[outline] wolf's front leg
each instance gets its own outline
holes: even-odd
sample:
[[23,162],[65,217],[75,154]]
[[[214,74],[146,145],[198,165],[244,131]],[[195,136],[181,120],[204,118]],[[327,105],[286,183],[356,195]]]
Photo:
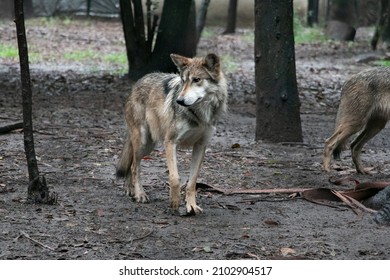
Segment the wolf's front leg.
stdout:
[[202,208],[199,207],[196,203],[196,183],[204,157],[206,146],[202,144],[195,144],[193,147],[191,164],[189,181],[186,187],[186,207],[187,213],[191,213],[196,214],[203,212]]
[[177,164],[176,149],[176,144],[170,141],[166,143],[166,152],[167,162],[169,173],[170,196],[170,207],[175,210],[179,209],[180,203],[180,178],[178,172]]

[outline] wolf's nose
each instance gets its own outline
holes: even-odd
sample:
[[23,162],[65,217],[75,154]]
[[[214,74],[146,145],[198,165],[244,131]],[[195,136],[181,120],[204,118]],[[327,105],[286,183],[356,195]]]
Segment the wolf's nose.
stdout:
[[184,98],[178,98],[176,101],[179,105],[183,106],[187,106],[185,103]]

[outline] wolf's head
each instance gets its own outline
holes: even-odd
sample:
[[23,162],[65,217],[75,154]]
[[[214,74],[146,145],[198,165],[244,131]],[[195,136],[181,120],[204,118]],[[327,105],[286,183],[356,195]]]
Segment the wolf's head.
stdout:
[[171,54],[171,58],[180,71],[180,75],[183,85],[183,87],[176,101],[179,104],[183,106],[191,106],[200,102],[208,95],[211,94],[215,91],[215,86],[219,81],[221,79],[220,60],[218,56],[214,54],[209,54],[205,57],[199,57],[189,58],[174,54]]

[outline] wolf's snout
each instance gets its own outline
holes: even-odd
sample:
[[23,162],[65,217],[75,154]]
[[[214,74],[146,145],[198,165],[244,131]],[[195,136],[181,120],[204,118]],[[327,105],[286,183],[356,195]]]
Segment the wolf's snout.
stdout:
[[185,102],[184,98],[183,97],[179,97],[179,99],[178,97],[176,101],[179,105],[184,106],[188,106]]

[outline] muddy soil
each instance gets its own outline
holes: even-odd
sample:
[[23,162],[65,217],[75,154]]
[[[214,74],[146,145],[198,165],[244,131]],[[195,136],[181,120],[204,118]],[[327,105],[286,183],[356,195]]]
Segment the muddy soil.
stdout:
[[[31,64],[33,88],[35,142],[40,170],[59,197],[57,205],[37,205],[25,203],[28,180],[22,133],[18,130],[0,136],[0,259],[390,259],[390,238],[387,227],[376,225],[370,213],[355,214],[347,205],[333,208],[312,203],[297,195],[281,194],[242,194],[228,195],[215,192],[211,188],[199,189],[198,202],[205,212],[196,216],[187,216],[171,212],[168,206],[167,170],[163,148],[159,148],[142,162],[143,182],[152,202],[138,205],[123,193],[122,181],[115,179],[115,165],[122,146],[125,129],[123,106],[132,83],[114,72],[116,65],[96,60],[77,62],[64,58],[62,52],[69,50],[88,50],[104,52],[124,51],[120,22],[75,21],[65,24],[40,25],[31,23],[28,27],[30,48],[42,54],[42,59]],[[369,45],[370,30],[359,30],[357,40],[354,44],[330,42],[304,44],[296,46],[297,74],[302,105],[301,110],[304,143],[274,143],[254,142],[255,120],[255,102],[253,48],[253,30],[239,30],[237,34],[226,36],[219,35],[221,30],[215,29],[214,35],[201,40],[198,53],[217,52],[231,62],[226,66],[229,83],[229,112],[220,122],[208,148],[199,181],[210,186],[231,190],[236,189],[326,188],[347,189],[354,185],[335,186],[329,181],[349,176],[361,182],[387,180],[390,172],[389,139],[390,131],[386,129],[366,146],[362,157],[366,166],[372,168],[372,175],[357,175],[353,169],[349,151],[343,154],[342,161],[332,163],[338,168],[327,175],[321,169],[321,158],[324,141],[332,132],[341,85],[350,74],[375,65],[365,59],[371,52]],[[22,117],[20,84],[17,60],[0,59],[0,126],[21,121]],[[15,44],[14,24],[3,22],[0,26],[0,43]],[[179,168],[183,185],[188,177],[190,151],[180,150],[178,154]]]

